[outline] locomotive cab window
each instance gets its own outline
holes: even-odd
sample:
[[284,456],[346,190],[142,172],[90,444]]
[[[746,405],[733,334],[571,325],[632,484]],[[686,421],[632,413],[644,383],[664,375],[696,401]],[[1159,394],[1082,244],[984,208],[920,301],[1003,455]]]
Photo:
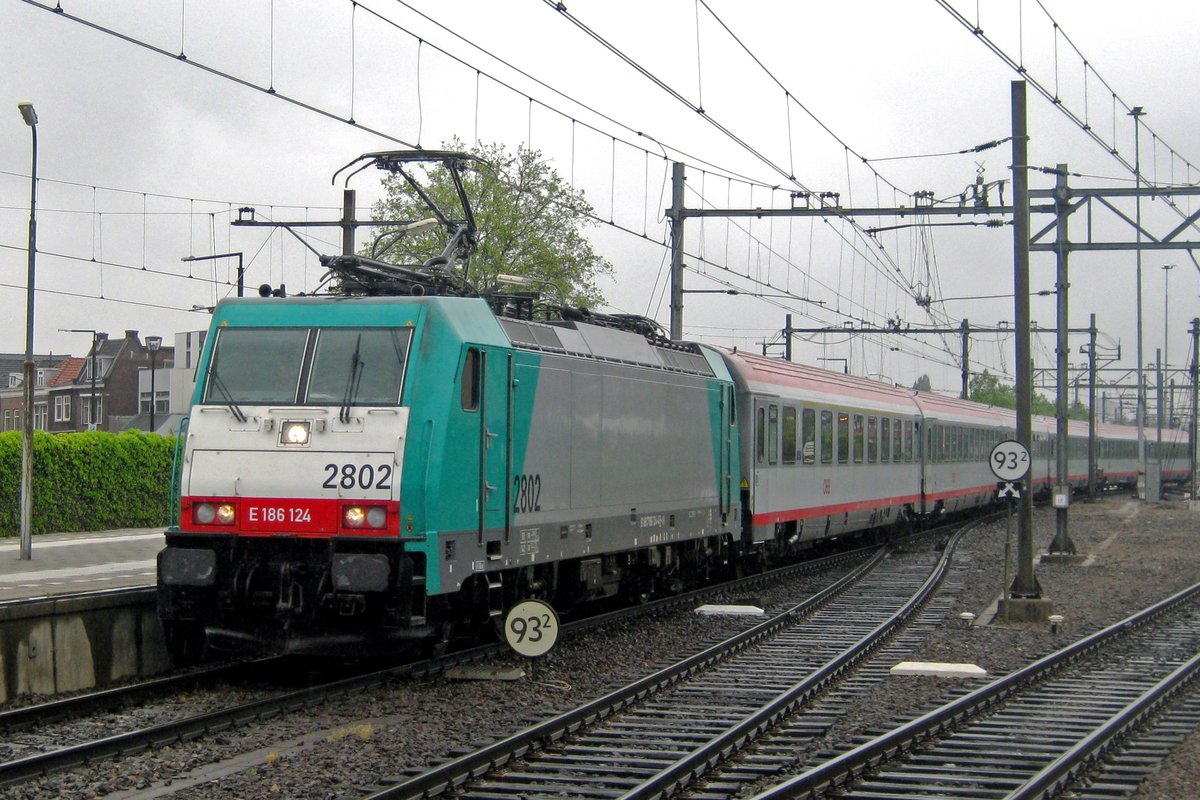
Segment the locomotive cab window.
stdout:
[[406,328],[325,328],[317,331],[306,397],[307,404],[398,405],[411,330]]
[[266,404],[308,405],[397,405],[399,401],[411,332],[411,328],[256,328],[231,327],[219,329],[208,369],[203,398],[204,403],[261,405]]
[[461,406],[464,411],[473,411],[478,409],[479,405],[480,365],[480,351],[475,348],[469,348],[465,356],[461,380]]
[[208,371],[204,399],[205,403],[296,404],[300,376],[309,336],[308,328],[230,328],[219,329]]

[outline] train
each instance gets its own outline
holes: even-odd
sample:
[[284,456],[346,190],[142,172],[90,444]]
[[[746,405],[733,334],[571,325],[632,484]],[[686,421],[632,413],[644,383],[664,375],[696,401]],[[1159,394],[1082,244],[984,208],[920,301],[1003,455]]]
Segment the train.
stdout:
[[[731,349],[670,340],[646,320],[559,307],[534,313],[534,294],[477,293],[447,279],[444,268],[404,269],[360,255],[322,259],[341,278],[339,290],[325,295],[230,298],[218,303],[200,356],[192,407],[180,439],[173,522],[156,565],[158,606],[168,646],[179,660],[193,660],[210,651],[368,656],[442,649],[456,636],[497,627],[508,609],[525,598],[542,598],[565,615],[606,601],[646,601],[770,563],[841,537],[895,530],[996,502],[996,482],[986,460],[993,445],[1015,435],[1014,412]],[[1099,466],[1104,483],[1131,486],[1137,473],[1136,432],[1124,426],[1101,425]],[[1035,419],[1030,489],[1048,487],[1054,472],[1053,420]],[[1077,487],[1087,481],[1085,428],[1071,431],[1070,480]]]

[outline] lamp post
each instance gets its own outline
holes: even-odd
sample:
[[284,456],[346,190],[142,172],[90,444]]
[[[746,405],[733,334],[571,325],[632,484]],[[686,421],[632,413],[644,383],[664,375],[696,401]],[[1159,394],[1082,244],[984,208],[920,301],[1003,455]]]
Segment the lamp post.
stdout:
[[1169,271],[1175,268],[1176,264],[1165,264],[1161,267],[1164,272],[1164,331],[1163,354],[1163,363],[1169,367],[1168,347],[1169,327]]
[[243,252],[231,252],[204,256],[188,256],[181,258],[181,262],[189,262],[211,260],[223,258],[236,257],[238,262],[237,271],[237,297],[244,297],[244,277],[243,256]]
[[23,365],[23,388],[24,418],[22,442],[21,479],[20,490],[19,559],[32,560],[33,464],[33,418],[34,384],[33,342],[36,236],[37,154],[37,114],[31,102],[21,102],[18,107],[24,121],[30,127],[32,139],[32,156],[28,247],[25,361]]
[[1142,500],[1148,499],[1145,492],[1146,460],[1147,456],[1145,438],[1146,396],[1144,382],[1143,345],[1142,291],[1141,206],[1140,145],[1139,141],[1140,119],[1145,113],[1142,107],[1133,107],[1127,114],[1134,119],[1135,173],[1135,186],[1139,193],[1135,198],[1136,208],[1135,224],[1136,240],[1136,321],[1137,333],[1136,337],[1137,377],[1137,405],[1138,477],[1137,491]]
[[90,372],[91,393],[89,423],[91,431],[98,429],[97,414],[97,352],[99,343],[107,338],[107,334],[93,329],[60,329],[59,332],[67,332],[88,333],[92,334],[92,342]]
[[150,430],[152,434],[155,430],[155,416],[156,396],[155,375],[156,355],[162,343],[162,336],[146,336],[146,346],[150,353],[151,359],[151,367]]

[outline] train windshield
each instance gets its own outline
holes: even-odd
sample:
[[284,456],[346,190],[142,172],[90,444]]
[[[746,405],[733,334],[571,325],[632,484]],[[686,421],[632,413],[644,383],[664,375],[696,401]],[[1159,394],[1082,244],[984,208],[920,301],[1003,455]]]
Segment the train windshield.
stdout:
[[204,391],[204,403],[260,405],[264,404],[309,405],[398,405],[411,332],[410,328],[230,328],[219,329]]
[[379,328],[347,329],[321,329],[317,336],[306,396],[309,404],[392,405],[398,404],[411,328],[383,329]]

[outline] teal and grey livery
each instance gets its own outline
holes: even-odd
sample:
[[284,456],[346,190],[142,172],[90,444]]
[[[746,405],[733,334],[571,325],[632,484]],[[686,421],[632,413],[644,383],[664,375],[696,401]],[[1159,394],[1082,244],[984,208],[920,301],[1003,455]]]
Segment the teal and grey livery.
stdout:
[[539,322],[498,317],[482,298],[389,296],[231,299],[218,304],[203,354],[180,466],[179,524],[170,529],[159,562],[159,604],[170,643],[185,658],[202,646],[286,652],[391,652],[490,624],[517,601],[531,596],[550,600],[559,610],[609,597],[642,598],[682,589],[731,568],[742,529],[734,385],[724,360],[710,349],[581,321]]

